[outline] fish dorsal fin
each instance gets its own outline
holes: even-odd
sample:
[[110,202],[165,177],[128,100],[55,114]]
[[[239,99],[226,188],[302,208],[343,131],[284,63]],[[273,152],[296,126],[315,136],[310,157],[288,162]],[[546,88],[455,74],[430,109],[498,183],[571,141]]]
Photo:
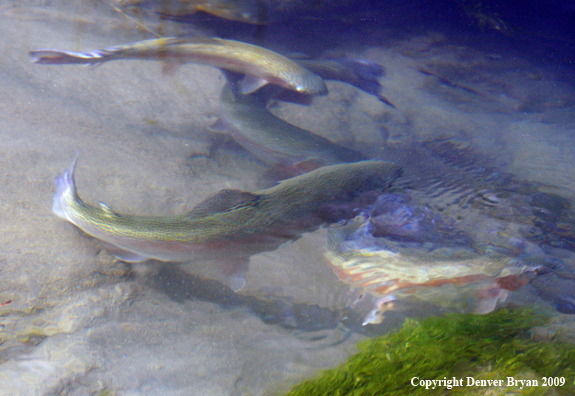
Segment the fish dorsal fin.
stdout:
[[238,190],[224,189],[213,196],[208,198],[197,205],[189,214],[193,216],[207,216],[213,214],[235,210],[243,206],[256,204],[260,197],[259,195]]
[[208,130],[212,132],[221,133],[229,133],[230,129],[228,125],[224,119],[222,118],[218,118],[212,125],[208,126]]
[[268,81],[262,78],[246,74],[244,78],[239,82],[239,92],[243,94],[249,94],[254,92],[268,83]]
[[111,207],[103,202],[99,202],[99,204],[100,208],[104,214],[108,217],[117,217],[117,215],[111,208]]

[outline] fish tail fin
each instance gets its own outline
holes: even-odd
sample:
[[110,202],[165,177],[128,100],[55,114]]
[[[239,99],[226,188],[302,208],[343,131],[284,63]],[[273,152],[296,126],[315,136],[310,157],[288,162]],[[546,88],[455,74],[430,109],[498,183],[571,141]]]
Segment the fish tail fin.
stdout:
[[67,201],[70,196],[76,199],[78,198],[74,178],[74,171],[76,162],[80,151],[78,151],[69,170],[67,169],[56,178],[56,192],[54,195],[52,210],[57,216],[64,219],[68,219],[67,210]]
[[29,52],[29,54],[32,58],[33,63],[50,65],[61,64],[86,64],[95,66],[111,58],[112,53],[110,51],[102,50],[97,50],[89,52],[78,52],[51,50],[38,50]]

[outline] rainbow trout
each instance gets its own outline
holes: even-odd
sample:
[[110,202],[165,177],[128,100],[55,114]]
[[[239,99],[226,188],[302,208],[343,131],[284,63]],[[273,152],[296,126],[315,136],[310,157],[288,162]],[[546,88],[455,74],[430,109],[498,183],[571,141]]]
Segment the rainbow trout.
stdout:
[[498,254],[489,247],[484,253],[465,247],[452,247],[429,250],[413,244],[400,243],[384,238],[374,237],[372,233],[372,221],[359,216],[344,226],[330,228],[328,238],[328,248],[325,256],[329,265],[342,282],[359,291],[362,298],[371,298],[372,310],[364,317],[364,324],[381,323],[385,318],[386,306],[396,300],[421,301],[461,312],[487,313],[493,311],[499,302],[504,301],[510,292],[528,284],[536,267],[529,266],[520,259]]
[[222,116],[212,129],[230,133],[236,142],[249,151],[259,159],[269,165],[276,166],[280,165],[291,169],[304,171],[325,165],[358,161],[366,159],[360,153],[334,143],[329,140],[286,122],[277,117],[267,109],[265,99],[261,99],[256,95],[243,95],[235,94],[229,84],[225,84],[220,100],[220,108]]
[[171,37],[139,41],[134,43],[88,52],[76,52],[52,50],[39,50],[30,52],[34,63],[51,65],[56,64],[80,64],[97,65],[107,61],[121,59],[155,60],[164,61],[173,64],[192,63],[208,65],[244,75],[239,85],[240,92],[244,94],[250,93],[269,83],[306,95],[322,95],[327,94],[327,87],[323,79],[295,62],[277,53],[258,46],[236,41],[213,38],[180,38]]
[[176,262],[187,262],[199,259],[219,259],[227,277],[225,282],[236,291],[243,286],[250,256],[260,252],[274,250],[287,241],[298,239],[302,233],[313,231],[323,224],[340,220],[334,213],[339,205],[353,205],[359,199],[365,201],[365,193],[384,190],[401,174],[400,168],[390,162],[370,161],[324,167],[300,176],[282,182],[276,186],[253,193],[226,189],[203,201],[188,213],[166,217],[138,216],[117,214],[103,203],[98,207],[85,204],[77,194],[74,179],[75,159],[73,165],[56,179],[57,190],[54,196],[53,211],[56,215],[74,224],[86,233],[100,240],[105,248],[121,260],[129,262],[139,262],[151,259]]

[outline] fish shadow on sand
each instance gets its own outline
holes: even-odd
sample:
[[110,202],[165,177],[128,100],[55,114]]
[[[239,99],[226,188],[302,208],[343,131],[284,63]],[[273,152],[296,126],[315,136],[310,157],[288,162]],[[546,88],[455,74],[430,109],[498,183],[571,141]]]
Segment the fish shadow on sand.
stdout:
[[201,278],[192,274],[177,266],[158,262],[159,267],[157,272],[153,275],[148,276],[143,280],[155,290],[165,295],[175,302],[182,303],[188,300],[214,303],[225,309],[245,309],[268,325],[278,326],[292,332],[297,338],[305,340],[311,343],[310,348],[333,346],[345,342],[353,333],[357,333],[370,336],[384,334],[392,328],[399,328],[405,319],[403,315],[395,315],[391,314],[384,324],[376,326],[362,326],[363,314],[351,309],[335,310],[310,304],[299,303],[288,297],[281,297],[270,295],[257,296],[237,293],[227,286],[219,281]]
[[[193,300],[213,303],[225,309],[246,309],[265,323],[269,325],[275,325],[293,332],[299,338],[304,338],[310,341],[323,341],[330,345],[335,345],[345,341],[351,335],[352,329],[342,327],[342,321],[348,312],[336,311],[314,305],[296,303],[287,297],[245,295],[234,292],[231,288],[216,280],[204,279],[189,273],[176,266],[162,263],[157,274],[147,279],[153,289],[168,296],[172,301],[182,303],[188,300]],[[360,324],[361,319],[358,315],[356,320]]]

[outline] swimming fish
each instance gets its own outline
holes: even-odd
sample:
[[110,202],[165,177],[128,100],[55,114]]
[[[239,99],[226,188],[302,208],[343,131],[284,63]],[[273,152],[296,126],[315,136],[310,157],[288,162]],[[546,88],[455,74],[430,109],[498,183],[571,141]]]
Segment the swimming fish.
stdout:
[[300,176],[286,180],[271,188],[258,191],[253,193],[226,189],[200,203],[188,213],[161,217],[125,215],[116,213],[108,206],[102,203],[97,207],[86,204],[78,197],[74,181],[75,159],[71,167],[56,179],[57,189],[54,198],[52,210],[57,216],[74,224],[86,233],[98,239],[106,249],[123,261],[139,262],[151,259],[176,262],[186,262],[202,259],[217,259],[225,267],[226,283],[236,291],[243,286],[250,256],[257,253],[274,250],[287,241],[298,239],[302,233],[312,231],[331,220],[329,213],[332,207],[340,204],[349,205],[365,193],[375,190],[385,190],[401,174],[400,168],[390,162],[370,161],[324,167]]
[[341,227],[333,227],[329,229],[329,246],[325,256],[329,265],[341,281],[360,291],[362,295],[366,294],[375,299],[373,309],[365,316],[364,324],[381,323],[384,319],[387,304],[396,300],[417,300],[464,312],[487,313],[494,310],[498,302],[506,300],[510,290],[515,290],[527,284],[530,279],[530,272],[535,272],[535,267],[531,268],[518,259],[488,251],[484,254],[479,254],[471,249],[463,247],[452,247],[430,250],[422,246],[414,246],[394,242],[385,238],[376,238],[371,233],[369,219],[359,216],[351,222]]
[[214,38],[183,38],[169,37],[139,41],[134,43],[88,52],[78,52],[51,50],[39,50],[30,52],[34,63],[43,64],[82,64],[97,65],[107,61],[121,59],[155,60],[164,61],[170,64],[196,63],[208,65],[230,71],[243,74],[244,78],[239,84],[239,91],[244,94],[253,92],[269,83],[306,95],[322,95],[327,94],[327,87],[323,79],[295,62],[275,52],[258,46],[237,41]]
[[295,126],[278,118],[266,108],[266,100],[254,94],[250,95],[235,94],[229,84],[225,84],[220,99],[221,117],[212,129],[230,133],[236,142],[249,151],[262,161],[271,166],[284,166],[300,173],[326,165],[358,161],[366,159],[363,155],[353,150],[334,143],[327,139]]

